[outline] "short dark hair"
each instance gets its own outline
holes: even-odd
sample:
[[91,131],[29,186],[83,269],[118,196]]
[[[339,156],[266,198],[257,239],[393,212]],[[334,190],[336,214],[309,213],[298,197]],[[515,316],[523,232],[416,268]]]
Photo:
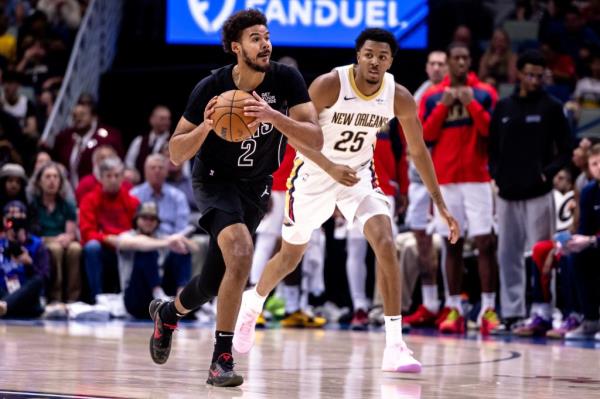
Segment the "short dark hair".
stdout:
[[224,23],[222,29],[222,43],[225,53],[233,54],[231,47],[231,43],[235,41],[239,41],[243,30],[249,27],[257,25],[267,25],[267,20],[265,15],[257,9],[250,9],[248,10],[243,10],[231,15]]
[[362,31],[356,39],[355,43],[355,47],[357,52],[363,47],[364,43],[368,40],[387,43],[390,47],[393,56],[395,55],[398,49],[398,45],[396,40],[393,34],[386,30],[378,28],[367,28]]
[[466,49],[469,53],[469,57],[470,55],[470,49],[468,45],[462,42],[456,41],[452,41],[447,47],[446,52],[448,57],[450,57],[451,51],[456,48],[462,48]]
[[517,61],[517,69],[522,70],[526,64],[529,64],[542,67],[546,67],[546,61],[542,53],[539,50],[531,49],[520,54]]

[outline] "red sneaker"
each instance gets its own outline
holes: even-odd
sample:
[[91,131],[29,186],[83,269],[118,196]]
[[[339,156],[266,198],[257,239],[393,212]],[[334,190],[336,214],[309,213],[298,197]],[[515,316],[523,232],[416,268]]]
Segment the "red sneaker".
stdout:
[[408,325],[412,327],[425,327],[434,326],[436,321],[437,315],[428,310],[424,305],[420,305],[414,313],[407,316],[403,318],[403,324]]
[[464,317],[460,315],[459,310],[452,308],[449,312],[444,320],[440,323],[439,328],[439,332],[447,334],[464,334],[465,330],[465,321]]
[[438,312],[437,317],[435,321],[435,327],[438,328],[439,328],[440,324],[446,319],[451,310],[452,309],[448,307],[444,307]]

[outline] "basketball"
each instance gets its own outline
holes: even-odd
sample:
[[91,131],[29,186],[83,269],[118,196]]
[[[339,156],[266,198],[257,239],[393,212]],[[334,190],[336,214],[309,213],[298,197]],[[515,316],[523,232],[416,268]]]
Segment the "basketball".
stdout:
[[218,136],[225,140],[232,142],[239,142],[249,138],[255,133],[257,126],[253,130],[247,126],[256,118],[243,115],[244,100],[255,98],[250,94],[240,90],[229,90],[219,95],[212,118],[214,122],[214,130]]

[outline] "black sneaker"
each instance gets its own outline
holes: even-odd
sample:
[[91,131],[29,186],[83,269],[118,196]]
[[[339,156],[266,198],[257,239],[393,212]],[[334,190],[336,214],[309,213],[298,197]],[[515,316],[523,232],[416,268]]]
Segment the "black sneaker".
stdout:
[[228,353],[222,353],[216,361],[212,363],[208,373],[207,385],[208,384],[218,387],[235,387],[241,385],[243,382],[243,377],[235,373],[233,369],[234,365],[232,355]]
[[178,326],[165,323],[161,320],[160,315],[161,308],[170,302],[160,299],[153,299],[149,306],[149,312],[151,317],[154,322],[154,332],[150,339],[149,347],[152,360],[157,364],[165,364],[170,354],[172,337],[173,332]]
[[492,335],[508,335],[512,334],[513,330],[523,325],[524,323],[524,319],[519,317],[509,317],[511,318],[506,318],[501,321],[503,322],[489,332]]

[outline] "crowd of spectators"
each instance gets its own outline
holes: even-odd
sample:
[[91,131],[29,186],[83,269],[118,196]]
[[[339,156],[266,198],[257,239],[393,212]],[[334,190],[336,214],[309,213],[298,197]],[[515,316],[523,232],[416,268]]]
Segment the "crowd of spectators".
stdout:
[[[404,322],[412,327],[435,326],[443,333],[462,333],[472,324],[485,333],[510,333],[572,339],[600,337],[600,279],[598,237],[600,230],[600,146],[593,133],[581,139],[580,128],[587,111],[600,109],[600,8],[597,2],[550,1],[544,2],[517,1],[512,17],[516,21],[538,23],[537,40],[512,42],[509,31],[499,26],[487,42],[474,37],[466,24],[457,27],[448,50],[429,53],[426,66],[427,80],[415,94],[425,135],[445,199],[465,232],[458,245],[436,244],[435,235],[447,236],[403,147],[401,127],[397,123],[379,136],[376,164],[392,164],[387,193],[396,199],[400,227],[416,239],[410,244],[402,244],[401,263],[406,276],[413,274],[423,284]],[[73,109],[70,126],[58,134],[51,146],[39,140],[60,84],[68,53],[86,4],[81,1],[0,1],[0,64],[3,94],[0,115],[0,209],[3,219],[0,247],[0,316],[33,317],[43,314],[44,306],[82,301],[94,304],[99,294],[121,292],[126,310],[134,317],[146,318],[149,300],[175,295],[192,276],[192,253],[199,248],[188,236],[197,232],[192,214],[196,210],[188,163],[177,167],[169,161],[168,142],[173,125],[170,108],[158,104],[149,114],[148,127],[130,141],[99,118],[93,98],[83,93]],[[353,327],[364,328],[368,324],[367,309],[378,303],[376,291],[371,300],[363,289],[367,279],[362,260],[367,252],[348,247],[352,265],[348,268],[355,313]],[[463,274],[468,263],[475,262],[479,283]],[[263,250],[257,245],[256,256],[268,260],[277,238]],[[559,290],[552,291],[552,278],[557,278]],[[564,317],[553,322],[557,307]],[[413,246],[416,256],[402,256]],[[307,326],[315,326],[314,319],[306,316]]]

